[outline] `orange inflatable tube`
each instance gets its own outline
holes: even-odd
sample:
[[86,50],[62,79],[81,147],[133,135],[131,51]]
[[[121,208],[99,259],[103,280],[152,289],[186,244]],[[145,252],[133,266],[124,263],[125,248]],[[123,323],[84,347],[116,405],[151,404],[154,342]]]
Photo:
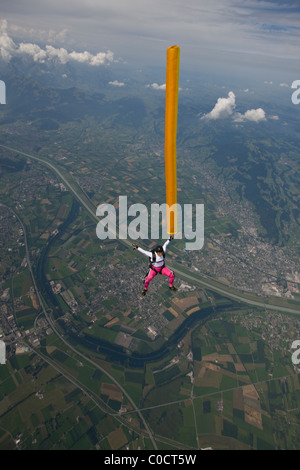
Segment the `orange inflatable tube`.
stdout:
[[[172,46],[167,49],[166,85],[165,119],[165,170],[166,192],[167,218],[167,233],[171,235],[177,233],[177,185],[176,152],[177,121],[178,105],[179,77],[180,49],[178,46]],[[174,204],[175,206],[171,209]]]

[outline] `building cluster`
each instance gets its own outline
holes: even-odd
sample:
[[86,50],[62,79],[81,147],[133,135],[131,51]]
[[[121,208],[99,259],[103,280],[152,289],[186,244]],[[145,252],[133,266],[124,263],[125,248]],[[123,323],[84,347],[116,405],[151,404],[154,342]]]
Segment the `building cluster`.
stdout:
[[[276,312],[260,313],[250,311],[245,315],[239,318],[240,325],[246,328],[249,332],[258,333],[267,346],[272,350],[280,350],[285,354],[290,352],[291,346],[294,340],[299,340],[300,323],[300,319]],[[234,316],[232,318],[234,321]]]
[[74,314],[78,312],[80,307],[73,294],[71,290],[66,288],[63,282],[63,281],[56,282],[52,281],[50,281],[50,285],[53,293],[56,294],[60,294],[63,299],[65,302],[69,307],[72,313],[74,313]]
[[[215,278],[224,283],[245,291],[251,292],[264,296],[275,296],[293,299],[299,293],[300,277],[300,266],[297,253],[289,246],[284,247],[272,244],[258,235],[258,220],[251,205],[246,201],[242,201],[238,198],[233,188],[229,188],[224,179],[215,176],[205,163],[201,168],[201,179],[193,175],[195,185],[199,185],[203,191],[206,191],[213,200],[217,208],[216,217],[222,222],[223,217],[231,219],[241,228],[231,227],[227,232],[221,233],[215,229],[205,230],[204,250],[192,252],[192,256],[188,251],[181,261],[187,266],[192,267],[201,273]],[[195,170],[199,170],[196,163]]]

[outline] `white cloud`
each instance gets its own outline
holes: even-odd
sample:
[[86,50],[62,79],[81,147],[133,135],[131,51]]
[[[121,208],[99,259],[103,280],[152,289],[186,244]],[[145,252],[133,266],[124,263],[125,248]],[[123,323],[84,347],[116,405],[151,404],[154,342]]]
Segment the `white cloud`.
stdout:
[[57,59],[60,63],[65,64],[67,63],[69,59],[69,55],[66,49],[64,48],[56,48],[52,46],[48,45],[46,45],[47,57],[49,60],[53,60]]
[[234,94],[231,90],[228,94],[228,98],[218,98],[217,102],[213,109],[207,114],[202,117],[202,118],[213,119],[213,120],[222,118],[226,118],[232,115],[234,109],[236,105],[235,102],[235,96]]
[[116,80],[112,81],[109,81],[108,83],[113,86],[122,87],[126,84],[124,82],[120,82]]
[[[166,85],[165,83],[160,85],[156,83],[154,83],[146,85],[147,88],[151,88],[157,90],[164,90],[162,91],[166,90]],[[180,92],[183,90],[180,86],[178,89],[179,93]],[[185,87],[185,91],[187,91],[190,89],[186,88]]]
[[[243,114],[239,112],[235,112],[236,104],[235,94],[231,91],[230,91],[227,98],[218,98],[217,102],[213,109],[208,113],[204,115],[201,119],[217,120],[218,119],[232,118],[234,122],[239,122],[250,121],[258,123],[262,121],[266,121],[266,115],[265,111],[261,108],[253,109],[248,110]],[[272,119],[279,119],[279,116],[273,116]]]
[[21,43],[16,51],[16,53],[25,54],[32,56],[32,57],[35,62],[39,62],[43,63],[47,57],[47,55],[46,51],[41,49],[38,45],[30,43]]
[[280,83],[280,87],[286,87],[290,88],[291,86],[286,83]]
[[247,111],[243,114],[239,113],[236,113],[234,117],[234,122],[241,122],[249,120],[247,121],[257,122],[266,121],[266,117],[265,112],[262,108],[257,108],[259,109],[252,109]]
[[[294,63],[289,64],[288,60],[297,61],[299,56],[299,36],[300,10],[296,0],[225,0],[221,1],[203,0],[190,0],[186,2],[179,0],[153,0],[149,9],[149,2],[145,0],[131,0],[127,3],[122,0],[89,0],[85,2],[77,0],[55,0],[41,2],[37,0],[17,1],[2,0],[1,5],[2,14],[10,21],[18,24],[20,41],[42,44],[51,44],[77,50],[82,48],[67,46],[64,37],[66,29],[69,39],[75,44],[84,43],[83,49],[92,50],[100,44],[107,44],[116,54],[137,59],[135,63],[145,62],[150,60],[157,64],[163,56],[167,46],[176,42],[182,49],[182,58],[195,66],[204,67],[204,61],[214,64],[219,60],[221,65],[244,65],[257,67],[272,65],[282,67],[281,59],[295,71]],[[34,30],[28,38],[30,30]],[[18,9],[15,4],[21,4]],[[56,34],[55,30],[62,32]]]
[[7,21],[5,20],[1,20],[0,23],[0,56],[3,60],[7,61],[11,61],[10,60],[14,54],[17,48],[17,47],[13,40],[8,36],[7,31]]
[[266,120],[266,116],[265,112],[262,108],[258,108],[256,109],[252,109],[245,112],[244,117],[247,120],[255,122],[265,121]]
[[0,22],[0,30],[1,34],[5,32],[7,32],[7,28],[8,24],[6,19],[1,19]]
[[48,34],[47,42],[51,42],[51,43],[64,41],[66,40],[66,36],[68,32],[69,31],[65,28],[58,32],[52,29],[51,28]]
[[5,20],[0,22],[0,57],[6,61],[10,61],[12,57],[23,55],[31,56],[35,62],[44,63],[47,61],[56,60],[61,63],[65,64],[70,61],[73,61],[81,63],[85,63],[92,66],[99,66],[114,62],[114,56],[113,52],[109,50],[106,52],[100,52],[94,55],[87,51],[81,52],[74,51],[69,52],[64,48],[56,48],[51,45],[46,45],[44,50],[37,44],[21,42],[18,46],[7,34],[7,23]]
[[151,83],[153,84],[149,84],[145,86],[148,87],[152,88],[156,90],[166,90],[166,84],[162,84],[160,85],[156,83]]
[[10,31],[12,36],[16,38],[22,38],[22,41],[26,37],[28,42],[36,42],[50,44],[59,44],[64,43],[68,40],[68,36],[69,30],[63,27],[60,31],[54,29],[50,25],[50,29],[44,29],[33,27],[26,27],[11,23],[9,24],[9,28],[6,19],[1,21],[6,23],[6,32],[8,32],[8,28]]
[[114,62],[114,56],[113,52],[109,50],[110,51],[104,52],[100,52],[95,55],[91,57],[90,61],[90,65],[95,66],[103,65],[110,62]]

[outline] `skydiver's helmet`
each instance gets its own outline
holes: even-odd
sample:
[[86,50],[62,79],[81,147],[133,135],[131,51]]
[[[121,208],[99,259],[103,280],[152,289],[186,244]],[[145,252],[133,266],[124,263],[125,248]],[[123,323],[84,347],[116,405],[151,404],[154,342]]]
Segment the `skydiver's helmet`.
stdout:
[[163,247],[160,245],[159,245],[155,248],[155,252],[159,253],[163,253]]

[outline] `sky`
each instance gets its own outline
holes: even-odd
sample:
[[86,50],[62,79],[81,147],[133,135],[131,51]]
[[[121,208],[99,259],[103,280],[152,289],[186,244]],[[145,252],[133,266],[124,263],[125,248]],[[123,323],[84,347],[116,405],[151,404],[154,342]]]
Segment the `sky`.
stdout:
[[181,48],[181,67],[192,68],[217,67],[229,70],[233,66],[244,67],[245,73],[252,73],[261,68],[268,68],[270,72],[284,70],[290,74],[289,80],[300,78],[297,74],[300,62],[300,0],[125,0],[1,0],[0,21],[0,55],[7,60],[16,55],[24,54],[31,55],[36,62],[55,59],[64,61],[75,60],[98,66],[121,62],[143,66],[164,65],[166,50],[168,46],[176,44]]

